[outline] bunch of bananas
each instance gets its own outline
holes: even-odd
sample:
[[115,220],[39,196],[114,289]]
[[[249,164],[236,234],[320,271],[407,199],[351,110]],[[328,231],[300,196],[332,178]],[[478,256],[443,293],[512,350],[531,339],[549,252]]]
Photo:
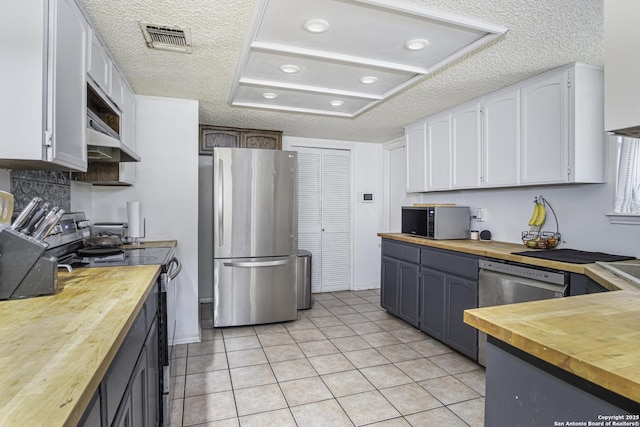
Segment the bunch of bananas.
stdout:
[[536,197],[534,201],[534,210],[532,215],[529,221],[529,226],[533,226],[540,227],[544,222],[546,218],[546,210],[544,200],[542,197]]

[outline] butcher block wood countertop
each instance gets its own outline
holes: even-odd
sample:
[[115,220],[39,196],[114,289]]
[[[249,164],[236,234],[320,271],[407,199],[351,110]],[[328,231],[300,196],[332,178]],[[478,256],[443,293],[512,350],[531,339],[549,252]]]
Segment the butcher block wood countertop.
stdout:
[[640,403],[640,288],[595,264],[571,264],[510,254],[527,249],[522,245],[502,242],[465,240],[433,240],[396,233],[378,233],[379,237],[426,246],[462,252],[487,257],[584,274],[611,291],[594,294],[467,310],[463,316],[466,323],[510,345],[562,369],[635,401]]
[[510,345],[562,369],[634,401],[640,403],[640,292],[617,291],[572,297],[466,310],[464,314],[464,322]]
[[425,246],[455,251],[492,258],[566,271],[586,275],[609,290],[627,290],[640,292],[640,288],[629,282],[611,273],[594,263],[586,264],[575,264],[529,257],[518,255],[513,255],[512,252],[520,252],[528,249],[521,244],[493,241],[469,240],[435,240],[398,233],[378,233],[378,237]]
[[58,280],[64,288],[57,294],[26,299],[0,301],[0,348],[0,424],[10,426],[72,426],[78,423],[160,273],[160,265],[151,266],[79,268],[70,273],[60,270]]

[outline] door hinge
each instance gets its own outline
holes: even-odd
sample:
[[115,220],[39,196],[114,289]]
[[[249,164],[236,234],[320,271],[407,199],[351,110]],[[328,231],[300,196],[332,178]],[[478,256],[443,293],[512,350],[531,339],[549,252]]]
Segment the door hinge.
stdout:
[[483,115],[484,115],[484,108],[480,108],[480,114]]
[[47,130],[44,132],[45,146],[50,147],[52,146],[52,132],[48,130]]
[[46,130],[44,134],[44,145],[45,149],[44,153],[44,157],[47,161],[51,161],[53,158],[53,150],[52,133],[50,130]]
[[568,77],[567,80],[567,84],[568,88],[571,88],[571,77]]

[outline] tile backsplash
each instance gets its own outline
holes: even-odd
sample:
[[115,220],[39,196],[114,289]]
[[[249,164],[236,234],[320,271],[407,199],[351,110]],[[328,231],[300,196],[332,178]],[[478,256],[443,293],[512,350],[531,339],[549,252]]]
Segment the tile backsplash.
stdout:
[[50,203],[52,207],[57,206],[68,211],[70,210],[71,198],[71,181],[70,172],[60,171],[20,170],[12,170],[10,173],[10,191],[14,196],[15,200],[14,205],[14,212],[19,213],[28,203],[32,198],[37,196]]

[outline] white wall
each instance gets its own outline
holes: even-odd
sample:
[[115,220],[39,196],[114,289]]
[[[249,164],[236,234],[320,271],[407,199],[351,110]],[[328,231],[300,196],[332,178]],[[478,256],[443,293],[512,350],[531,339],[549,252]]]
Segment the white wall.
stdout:
[[92,220],[96,222],[107,221],[127,221],[126,201],[136,200],[140,202],[142,214],[146,219],[146,241],[178,240],[176,252],[184,267],[177,280],[175,313],[177,321],[175,336],[175,343],[195,342],[200,340],[199,322],[197,249],[198,233],[198,101],[144,96],[137,96],[136,151],[143,160],[136,165],[135,185],[131,187],[92,187]]
[[[487,209],[487,222],[478,223],[478,230],[488,229],[492,234],[493,240],[517,243],[521,243],[521,232],[529,229],[528,222],[533,209],[534,196],[541,195],[549,202],[556,212],[563,241],[559,248],[569,248],[588,251],[594,251],[640,257],[640,226],[610,224],[605,214],[612,211],[615,191],[616,153],[616,143],[610,142],[608,153],[608,184],[585,184],[540,186],[427,193],[421,194],[421,202],[426,203],[449,202],[472,207],[482,207]],[[553,215],[549,209],[543,230],[556,231]],[[405,176],[389,176],[394,180],[405,179]],[[400,232],[398,227],[390,232]]]
[[[283,139],[283,148],[289,150],[295,150],[291,145],[351,150],[352,174],[352,230],[353,252],[352,260],[353,274],[352,289],[367,289],[379,287],[380,265],[380,240],[377,234],[383,228],[383,208],[384,204],[382,178],[382,145],[363,142],[340,141],[310,138],[284,137]],[[359,201],[362,192],[374,193],[374,203],[363,203]]]

